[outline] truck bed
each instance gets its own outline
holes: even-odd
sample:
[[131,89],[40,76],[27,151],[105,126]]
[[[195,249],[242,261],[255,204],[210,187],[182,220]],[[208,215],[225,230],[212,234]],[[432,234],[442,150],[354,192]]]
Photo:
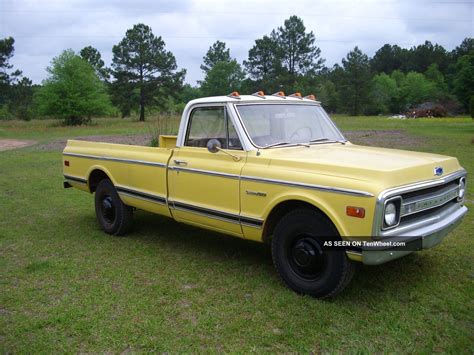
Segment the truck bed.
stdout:
[[[174,150],[165,146],[172,146],[169,136],[164,148],[149,147],[120,144],[105,143],[74,140],[68,140],[66,147],[63,152],[63,170],[65,179],[73,186],[86,191],[93,192],[95,188],[94,181],[104,173],[111,179],[124,203],[128,205],[162,214],[169,215],[169,211],[166,206],[167,188],[167,175],[166,168]],[[165,142],[161,138],[159,142]]]

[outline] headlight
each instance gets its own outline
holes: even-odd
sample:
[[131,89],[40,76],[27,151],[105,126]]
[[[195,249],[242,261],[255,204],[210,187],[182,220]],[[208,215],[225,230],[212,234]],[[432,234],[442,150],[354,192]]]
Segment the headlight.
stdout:
[[465,179],[463,176],[460,180],[459,184],[458,199],[461,200],[464,198],[465,192],[466,182],[465,184]]
[[384,219],[386,225],[390,227],[396,224],[397,218],[396,219],[397,215],[396,207],[394,203],[391,202],[386,205]]
[[383,229],[387,229],[392,228],[398,225],[400,221],[401,198],[402,197],[395,197],[386,201],[384,206],[383,223]]

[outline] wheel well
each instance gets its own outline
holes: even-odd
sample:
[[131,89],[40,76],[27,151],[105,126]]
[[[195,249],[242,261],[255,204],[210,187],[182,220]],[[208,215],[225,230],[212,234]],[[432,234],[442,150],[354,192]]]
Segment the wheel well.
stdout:
[[95,192],[97,187],[101,180],[105,179],[109,179],[108,175],[101,170],[97,169],[95,169],[90,173],[88,181],[89,189],[91,193]]
[[324,218],[330,223],[334,226],[335,230],[337,230],[330,218],[323,212],[318,208],[311,204],[303,201],[297,200],[288,200],[280,203],[273,208],[266,220],[264,225],[263,234],[263,241],[266,243],[270,242],[273,235],[274,230],[276,226],[283,216],[292,211],[296,209],[300,209],[304,208],[316,211]]

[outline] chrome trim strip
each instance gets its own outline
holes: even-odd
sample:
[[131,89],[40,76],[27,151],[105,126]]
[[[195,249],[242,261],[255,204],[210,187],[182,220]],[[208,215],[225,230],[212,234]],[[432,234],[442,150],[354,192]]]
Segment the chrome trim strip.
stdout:
[[263,225],[264,221],[262,220],[249,217],[247,217],[240,215],[240,222],[243,226],[244,225],[252,227],[261,228]]
[[204,213],[205,212],[200,212],[192,210],[185,208],[173,206],[172,208],[176,210],[182,211],[184,212],[191,213],[204,216],[206,217],[215,219],[230,223],[237,224],[239,224],[239,222],[232,219],[227,218]]
[[129,193],[120,191],[118,191],[118,194],[121,195],[129,197],[140,200],[147,202],[150,202],[162,205],[166,205],[165,204],[148,198],[143,197]]
[[261,178],[253,176],[240,176],[241,180],[259,182],[263,182],[294,187],[297,187],[310,189],[328,192],[331,192],[344,194],[365,197],[375,197],[372,193],[367,192],[358,190],[347,189],[328,186],[309,184],[293,182],[282,180],[265,178]]
[[263,220],[256,219],[228,213],[206,208],[196,206],[174,201],[169,201],[169,206],[174,209],[190,213],[192,213],[220,220],[231,223],[244,225],[257,228],[261,228],[263,224]]
[[128,163],[133,164],[137,164],[150,166],[161,167],[166,167],[166,164],[162,163],[145,161],[141,160],[136,160],[119,158],[102,156],[91,155],[74,153],[63,153],[63,155],[67,156],[71,156],[81,158],[93,159],[97,160],[110,161]]
[[186,168],[179,166],[169,166],[168,169],[171,170],[188,172],[202,174],[204,175],[219,176],[234,179],[239,179],[239,175],[218,172],[199,169],[190,168]]
[[70,181],[79,183],[83,184],[87,184],[87,179],[80,177],[69,175],[63,174],[65,175],[63,175],[66,180],[70,180]]
[[262,228],[263,223],[262,221],[262,224],[257,224],[259,223],[254,224],[246,222],[242,222],[241,220],[240,224],[243,226],[251,227],[254,228],[258,228],[258,229]]
[[126,195],[130,197],[137,198],[139,199],[164,205],[166,205],[166,197],[165,197],[158,195],[147,193],[137,190],[131,189],[127,187],[117,185],[116,188],[118,193],[121,194]]
[[436,186],[444,184],[461,177],[467,174],[466,170],[462,169],[458,171],[450,174],[442,178],[438,179],[433,179],[406,185],[393,188],[385,190],[380,193],[378,197],[379,200],[387,197],[391,195],[400,194],[414,191]]
[[192,211],[197,211],[208,214],[219,216],[233,220],[239,220],[239,215],[229,213],[215,210],[213,209],[206,208],[188,204],[176,201],[173,201],[172,205],[176,208],[181,208],[186,209]]
[[357,190],[346,189],[334,187],[318,185],[300,183],[281,180],[273,179],[262,178],[251,176],[241,176],[234,174],[223,173],[205,170],[184,167],[174,166],[169,166],[169,170],[181,171],[201,174],[215,176],[219,176],[234,179],[238,179],[246,181],[263,182],[288,186],[305,188],[329,192],[332,192],[365,197],[373,197],[374,195],[368,192]]

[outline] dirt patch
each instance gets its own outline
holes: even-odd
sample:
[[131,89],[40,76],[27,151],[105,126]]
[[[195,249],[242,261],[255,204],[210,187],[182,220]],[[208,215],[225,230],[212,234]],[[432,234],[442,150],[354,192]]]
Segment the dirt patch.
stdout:
[[[151,136],[146,134],[144,135],[127,135],[111,136],[103,135],[91,136],[75,137],[71,139],[80,140],[98,142],[112,143],[132,145],[146,146],[150,146]],[[39,150],[48,151],[61,151],[65,148],[67,140],[57,140],[36,146],[35,149]]]
[[0,139],[0,151],[10,150],[15,149],[21,148],[33,145],[37,142],[36,141],[30,140],[7,139]]
[[363,131],[345,131],[343,132],[346,138],[352,143],[362,145],[392,148],[409,148],[418,147],[424,145],[424,139],[420,137],[411,135],[402,130],[365,130]]

